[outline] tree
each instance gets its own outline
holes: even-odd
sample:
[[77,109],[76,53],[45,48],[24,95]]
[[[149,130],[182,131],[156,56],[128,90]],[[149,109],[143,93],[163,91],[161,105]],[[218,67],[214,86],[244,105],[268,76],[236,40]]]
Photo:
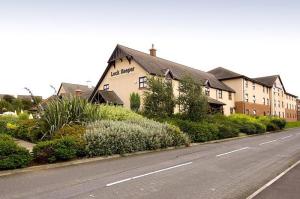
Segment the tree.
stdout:
[[144,113],[149,116],[157,117],[161,117],[172,116],[176,102],[174,96],[173,91],[172,82],[163,78],[159,77],[150,77],[147,82],[148,88],[148,90],[144,92]]
[[194,81],[191,77],[187,76],[180,81],[179,88],[179,96],[177,100],[178,105],[180,106],[181,114],[183,117],[192,121],[198,121],[206,117],[208,108],[208,104],[206,96],[203,94],[202,90],[202,86]]
[[131,110],[136,111],[134,112],[138,112],[140,107],[140,102],[141,104],[140,99],[140,97],[138,93],[137,93],[134,92],[130,94],[130,106]]
[[14,99],[15,101],[15,97],[10,95],[4,95],[3,98],[3,100],[8,101],[6,102],[12,103],[13,101]]
[[6,112],[9,111],[13,111],[13,107],[8,101],[4,100],[1,100],[0,98],[0,113]]

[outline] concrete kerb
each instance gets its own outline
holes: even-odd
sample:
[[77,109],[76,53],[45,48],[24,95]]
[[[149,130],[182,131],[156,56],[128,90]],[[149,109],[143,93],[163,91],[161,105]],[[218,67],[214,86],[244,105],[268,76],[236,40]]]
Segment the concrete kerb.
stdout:
[[[124,157],[134,156],[159,152],[179,149],[186,148],[186,146],[182,146],[178,147],[170,147],[163,149],[147,151],[143,151],[118,155],[120,154],[102,157],[88,158],[87,158],[72,160],[67,162],[63,162],[50,164],[41,165],[33,166],[25,168],[10,170],[8,170],[0,171],[0,177],[16,174],[29,172],[42,170],[58,168],[69,166],[74,166],[76,165],[90,163],[99,161],[110,160],[119,158]],[[241,139],[251,137],[264,135],[272,133],[276,133],[286,131],[290,129],[292,128],[289,128],[289,129],[285,129],[280,131],[270,132],[262,133],[264,134],[245,135],[237,137],[223,139],[210,141],[201,143],[194,143],[190,144],[190,147],[194,147],[196,146],[210,144],[224,142]]]

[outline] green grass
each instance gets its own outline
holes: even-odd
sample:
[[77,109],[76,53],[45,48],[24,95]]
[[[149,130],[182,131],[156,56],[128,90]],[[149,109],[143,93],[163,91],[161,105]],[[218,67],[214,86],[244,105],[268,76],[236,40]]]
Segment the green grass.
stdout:
[[286,127],[287,128],[289,128],[300,127],[300,121],[296,121],[294,122],[287,122]]

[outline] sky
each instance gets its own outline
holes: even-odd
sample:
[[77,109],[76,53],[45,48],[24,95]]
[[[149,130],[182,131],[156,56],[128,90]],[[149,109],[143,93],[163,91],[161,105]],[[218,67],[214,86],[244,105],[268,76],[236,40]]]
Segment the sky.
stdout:
[[181,0],[164,1],[152,0],[118,0],[112,1],[72,0],[0,0],[0,93],[17,94],[28,94],[24,87],[30,88],[34,95],[41,95],[46,98],[54,93],[51,84],[58,90],[61,82],[85,84],[90,80],[95,86],[107,65],[107,61],[117,44],[121,44],[145,52],[154,44],[157,51],[157,56],[205,71],[221,66],[250,77],[257,77],[277,74],[281,76],[287,92],[300,96],[299,82],[300,50],[300,1],[254,0],[206,0]]

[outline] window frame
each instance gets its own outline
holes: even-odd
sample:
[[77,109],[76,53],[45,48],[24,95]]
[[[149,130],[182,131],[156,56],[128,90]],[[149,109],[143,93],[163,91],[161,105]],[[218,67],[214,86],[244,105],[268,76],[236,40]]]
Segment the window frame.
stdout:
[[[146,86],[147,82],[147,77],[145,76],[141,76],[143,77],[139,77],[139,89],[143,89],[146,88],[147,84]],[[142,80],[144,81],[141,81]]]

